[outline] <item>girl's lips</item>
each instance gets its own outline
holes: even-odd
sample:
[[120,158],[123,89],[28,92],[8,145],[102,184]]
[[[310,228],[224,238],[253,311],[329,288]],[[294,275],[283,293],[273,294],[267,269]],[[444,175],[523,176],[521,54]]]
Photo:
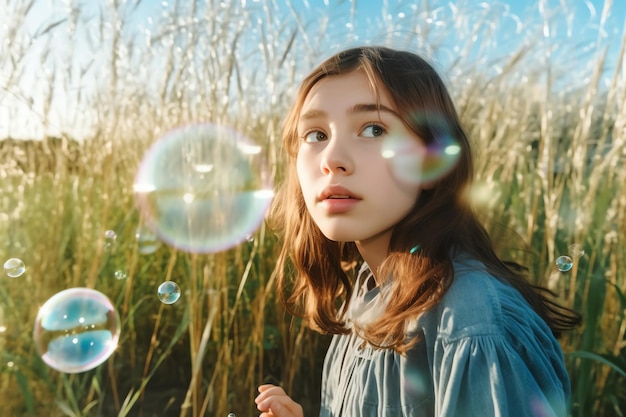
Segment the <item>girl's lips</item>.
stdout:
[[318,200],[321,201],[328,199],[334,198],[341,199],[339,198],[360,200],[361,198],[350,190],[346,188],[339,185],[329,185],[317,196]]
[[317,197],[318,204],[325,210],[327,214],[338,214],[345,213],[352,209],[355,205],[361,201],[361,197],[355,194],[349,189],[337,184],[333,184],[326,186]]
[[320,206],[326,210],[330,214],[339,214],[347,212],[353,208],[357,204],[362,200],[354,198],[328,198],[320,201]]

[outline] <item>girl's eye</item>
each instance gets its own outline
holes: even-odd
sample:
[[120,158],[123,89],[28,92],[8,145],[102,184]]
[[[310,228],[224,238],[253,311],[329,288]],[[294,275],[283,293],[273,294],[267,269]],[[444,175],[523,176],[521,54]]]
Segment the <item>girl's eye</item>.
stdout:
[[320,142],[326,140],[327,138],[326,134],[320,131],[311,131],[307,133],[306,133],[304,137],[304,141],[306,142],[313,143]]
[[372,124],[367,126],[366,126],[361,133],[361,136],[366,137],[377,137],[381,136],[386,133],[386,129],[381,126],[376,124]]

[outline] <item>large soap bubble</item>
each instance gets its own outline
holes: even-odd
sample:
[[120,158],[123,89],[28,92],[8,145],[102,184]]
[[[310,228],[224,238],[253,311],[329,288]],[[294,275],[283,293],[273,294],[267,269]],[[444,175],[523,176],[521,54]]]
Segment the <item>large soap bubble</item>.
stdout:
[[109,299],[101,293],[95,290],[87,288],[72,288],[61,291],[50,298],[39,310],[34,327],[34,340],[38,352],[47,365],[61,372],[68,373],[79,373],[95,368],[109,358],[116,348],[119,340],[120,324],[120,318]]
[[390,135],[384,140],[381,151],[384,158],[388,159],[392,173],[400,180],[408,183],[417,184],[434,182],[446,176],[455,166],[460,158],[461,148],[458,141],[454,136],[452,127],[444,117],[435,113],[419,112],[412,115],[412,119],[416,126],[420,126],[432,136],[430,143],[426,145],[414,137],[406,137],[395,135]]
[[244,241],[260,226],[273,195],[271,182],[262,157],[261,149],[236,131],[222,126],[210,124],[194,124],[171,131],[154,144],[144,157],[136,176],[134,188],[138,206],[144,217],[147,226],[153,230],[160,239],[173,246],[190,252],[209,253],[221,251],[232,247]]

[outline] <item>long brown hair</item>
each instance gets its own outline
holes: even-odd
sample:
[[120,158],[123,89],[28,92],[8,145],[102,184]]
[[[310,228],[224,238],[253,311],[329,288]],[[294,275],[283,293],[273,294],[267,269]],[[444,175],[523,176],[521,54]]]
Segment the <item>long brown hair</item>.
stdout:
[[516,288],[550,327],[556,336],[578,324],[581,319],[577,313],[556,303],[551,291],[530,284],[517,264],[502,261],[496,254],[490,237],[463,196],[473,177],[473,166],[470,146],[461,125],[453,102],[441,78],[428,62],[414,53],[382,47],[360,47],[343,51],[324,61],[303,80],[293,105],[283,124],[283,145],[288,157],[286,178],[275,198],[270,218],[273,227],[280,232],[283,242],[275,271],[280,295],[288,310],[293,314],[304,318],[313,328],[325,333],[344,334],[349,332],[344,317],[353,288],[355,266],[360,258],[354,242],[334,242],[324,236],[307,211],[296,172],[295,162],[300,142],[297,133],[298,120],[305,99],[314,85],[324,78],[357,70],[364,71],[375,91],[386,91],[405,125],[428,145],[438,140],[442,127],[460,148],[459,158],[452,169],[434,184],[421,192],[411,212],[394,227],[387,258],[376,272],[376,277],[393,277],[385,313],[374,323],[362,331],[363,337],[373,345],[404,351],[416,341],[406,339],[405,330],[407,322],[435,306],[452,283],[454,276],[451,254],[456,251],[464,252],[483,263],[490,273]]

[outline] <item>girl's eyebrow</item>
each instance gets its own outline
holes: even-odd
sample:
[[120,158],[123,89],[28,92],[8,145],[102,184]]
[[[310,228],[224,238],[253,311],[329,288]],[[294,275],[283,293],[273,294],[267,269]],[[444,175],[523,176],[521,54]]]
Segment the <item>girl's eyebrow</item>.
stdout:
[[[375,112],[384,112],[389,113],[399,118],[401,117],[397,112],[390,108],[384,105],[372,103],[373,104],[356,104],[347,110],[348,114],[362,113]],[[299,120],[308,120],[320,117],[324,117],[328,115],[325,111],[316,109],[312,109],[300,115]]]
[[369,112],[384,112],[389,113],[399,118],[401,117],[396,111],[382,104],[376,104],[356,104],[349,109],[348,112],[349,114]]

